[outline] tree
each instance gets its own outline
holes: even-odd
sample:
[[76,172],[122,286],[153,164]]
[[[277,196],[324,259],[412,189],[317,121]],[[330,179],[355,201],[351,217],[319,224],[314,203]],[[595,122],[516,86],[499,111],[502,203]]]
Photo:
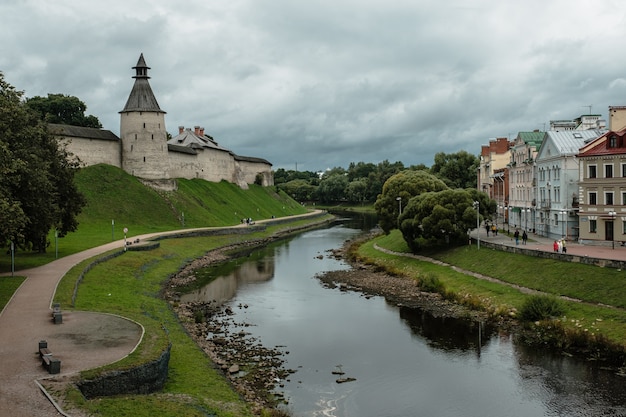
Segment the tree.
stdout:
[[[455,189],[448,189],[443,191],[423,193],[411,199],[399,219],[404,240],[414,253],[427,246],[457,245],[468,241],[467,231],[476,227],[476,211],[474,205],[476,195],[471,190]],[[481,212],[486,213],[490,205],[480,206]],[[481,200],[488,201],[488,196],[482,192]]]
[[48,94],[47,97],[36,96],[26,100],[26,105],[33,110],[39,115],[40,119],[48,123],[66,124],[77,126],[97,128],[103,128],[97,117],[92,115],[86,116],[85,113],[87,106],[77,97],[60,94]]
[[366,200],[367,194],[367,180],[362,178],[350,182],[347,186],[345,192],[347,200],[351,203],[362,203]]
[[471,188],[476,188],[477,184],[477,170],[480,161],[477,157],[465,151],[458,151],[460,152],[448,154],[441,152],[437,153],[434,158],[434,163],[431,168],[430,172],[441,179],[451,188],[460,188],[464,189]]
[[11,240],[24,249],[31,248],[44,253],[47,245],[47,235],[52,228],[56,228],[60,236],[75,230],[78,224],[76,218],[85,203],[84,196],[79,193],[73,181],[78,163],[56,139],[47,131],[47,124],[40,120],[36,112],[32,111],[22,100],[23,92],[18,91],[4,80],[4,76],[0,71],[0,157],[2,161],[0,184],[0,220],[1,226],[0,245],[7,246]]
[[288,182],[279,185],[278,187],[286,193],[297,201],[302,202],[307,201],[311,201],[314,197],[317,187],[311,184],[303,179],[295,179]]
[[401,204],[406,205],[410,199],[425,192],[436,191],[441,191],[448,188],[443,181],[425,171],[417,171],[405,170],[394,175],[385,182],[383,188],[382,193],[378,198],[374,206],[379,219],[379,223],[384,232],[387,233],[392,229],[397,227]]
[[342,173],[336,173],[329,176],[324,175],[317,190],[319,200],[324,203],[336,202],[344,200],[345,196],[345,191],[348,184],[348,180],[346,175]]

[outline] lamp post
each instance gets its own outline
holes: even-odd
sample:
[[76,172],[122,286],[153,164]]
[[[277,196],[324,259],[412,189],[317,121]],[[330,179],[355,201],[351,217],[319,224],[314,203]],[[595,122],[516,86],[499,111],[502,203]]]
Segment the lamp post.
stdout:
[[511,207],[507,207],[507,213],[508,215],[506,220],[507,226],[507,234],[510,234],[510,223],[511,211]]
[[562,224],[562,235],[564,239],[566,237],[565,230],[565,215],[568,213],[565,211],[560,211]]
[[528,230],[527,226],[528,222],[528,215],[530,211],[530,209],[529,208],[525,208],[524,210],[523,208],[524,214],[525,225],[524,229],[527,230]]
[[398,231],[400,228],[400,217],[402,213],[402,201],[401,197],[397,197],[396,200],[398,201],[399,205],[399,212],[397,220],[397,225]]
[[611,217],[611,226],[612,230],[611,234],[612,242],[612,248],[614,251],[614,241],[615,243],[614,234],[614,229],[615,231],[614,223],[616,216],[616,212],[614,211],[609,211],[608,215]]
[[476,229],[477,227],[477,249],[480,249],[480,228],[479,209],[479,205],[480,207],[479,201],[474,201],[473,203],[473,207],[475,208],[477,215],[476,220],[477,224]]
[[128,228],[124,228],[123,230],[124,236],[124,252],[126,252],[127,248],[127,238]]

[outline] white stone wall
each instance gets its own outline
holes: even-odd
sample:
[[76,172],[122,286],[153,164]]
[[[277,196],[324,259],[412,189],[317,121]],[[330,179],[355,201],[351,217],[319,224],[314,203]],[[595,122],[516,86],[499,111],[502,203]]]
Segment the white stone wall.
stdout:
[[255,182],[257,174],[261,174],[263,177],[262,186],[269,186],[274,185],[272,172],[271,165],[264,163],[260,162],[244,161],[238,161],[239,167],[243,174],[244,181],[248,184],[252,184]]
[[82,166],[89,166],[102,163],[121,168],[121,143],[118,141],[111,141],[94,139],[78,138],[62,138],[59,142],[66,144],[68,151],[79,157]]

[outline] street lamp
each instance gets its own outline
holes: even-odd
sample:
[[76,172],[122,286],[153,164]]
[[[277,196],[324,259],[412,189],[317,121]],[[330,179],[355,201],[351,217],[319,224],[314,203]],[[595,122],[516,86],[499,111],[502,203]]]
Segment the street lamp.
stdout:
[[507,216],[506,220],[507,226],[507,234],[510,234],[510,223],[511,211],[511,207],[506,207],[507,211]]
[[523,208],[524,213],[525,227],[523,228],[527,231],[528,230],[527,226],[528,220],[528,215],[530,211],[530,209],[528,208],[524,209]]
[[612,230],[611,234],[612,242],[612,248],[614,251],[614,241],[615,243],[614,234],[615,227],[614,223],[616,216],[616,212],[614,211],[609,211],[608,214],[611,218],[611,226]]
[[561,219],[563,227],[562,225],[562,229],[563,231],[562,234],[563,238],[567,237],[566,236],[565,231],[565,215],[568,213],[565,211],[560,211],[560,212],[562,219]]
[[396,200],[398,201],[399,205],[399,212],[397,221],[398,227],[399,230],[400,228],[400,217],[402,213],[402,201],[401,197],[397,197]]
[[479,201],[474,201],[473,204],[473,206],[477,213],[477,217],[476,220],[477,224],[476,228],[477,230],[477,249],[480,249],[480,227],[479,212],[479,208],[480,204]]

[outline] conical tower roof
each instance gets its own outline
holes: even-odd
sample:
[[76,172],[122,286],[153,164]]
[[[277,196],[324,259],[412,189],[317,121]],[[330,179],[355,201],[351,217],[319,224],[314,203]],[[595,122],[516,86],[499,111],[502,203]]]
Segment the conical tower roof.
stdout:
[[143,55],[141,53],[137,65],[132,69],[136,69],[135,82],[124,109],[120,113],[126,112],[147,111],[166,113],[160,109],[160,108],[148,81],[149,80],[148,71],[151,68],[146,65]]

